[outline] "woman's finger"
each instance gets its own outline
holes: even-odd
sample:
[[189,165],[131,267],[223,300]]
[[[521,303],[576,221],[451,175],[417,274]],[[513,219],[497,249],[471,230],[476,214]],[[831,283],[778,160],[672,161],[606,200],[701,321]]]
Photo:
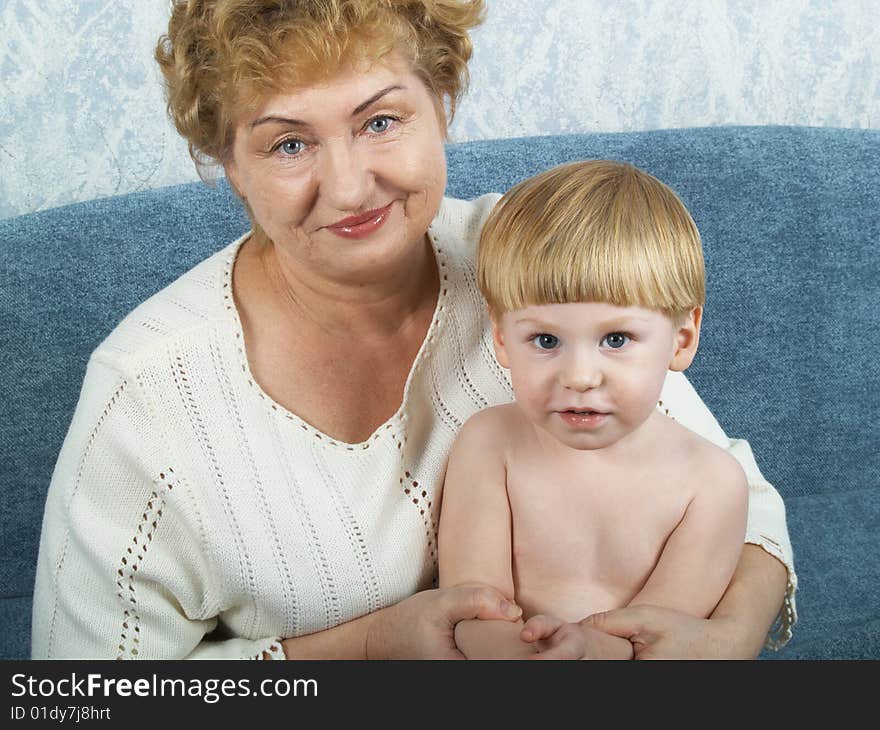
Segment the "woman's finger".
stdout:
[[641,606],[632,606],[593,614],[584,619],[582,623],[608,634],[632,640],[635,636],[645,636],[653,631],[648,624],[650,617],[649,607]]

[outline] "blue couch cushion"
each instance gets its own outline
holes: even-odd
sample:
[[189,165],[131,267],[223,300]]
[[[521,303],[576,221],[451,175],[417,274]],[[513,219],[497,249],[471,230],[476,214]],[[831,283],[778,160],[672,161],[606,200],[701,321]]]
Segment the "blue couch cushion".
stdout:
[[[880,341],[880,251],[880,131],[787,127],[724,128],[514,139],[450,145],[448,195],[467,198],[507,187],[552,165],[576,159],[611,158],[634,162],[673,187],[689,207],[703,235],[708,277],[708,298],[700,350],[688,375],[728,433],[748,439],[765,474],[786,498],[800,581],[800,620],[788,656],[880,656],[878,644],[878,487],[880,476],[875,419],[880,407],[875,361]],[[248,228],[246,217],[224,182],[214,188],[192,184],[93,201],[0,222],[0,359],[2,530],[0,656],[22,656],[21,633],[30,622],[21,616],[32,590],[43,503],[57,454],[72,415],[89,354],[130,309]]]
[[29,658],[30,652],[31,611],[32,595],[29,593],[25,595],[0,598],[0,625],[3,635],[0,641],[0,660]]
[[877,537],[880,533],[880,491],[876,486],[868,489],[795,496],[786,499],[788,519],[800,584],[797,594],[799,620],[790,643],[779,652],[765,651],[761,657],[773,659],[880,659],[880,554]]

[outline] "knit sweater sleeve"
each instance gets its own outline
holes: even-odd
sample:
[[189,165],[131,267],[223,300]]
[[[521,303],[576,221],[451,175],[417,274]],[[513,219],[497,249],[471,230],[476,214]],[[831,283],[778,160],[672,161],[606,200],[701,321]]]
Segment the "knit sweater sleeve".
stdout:
[[217,627],[217,595],[202,538],[204,532],[196,494],[171,461],[164,434],[155,421],[150,404],[135,375],[95,355],[90,361],[76,411],[60,454],[48,492],[43,521],[33,605],[32,654],[34,658],[100,658],[145,659],[285,657],[278,637],[208,641],[205,637]]
[[749,500],[748,519],[745,539],[746,543],[756,544],[783,563],[788,573],[786,594],[775,625],[765,643],[767,648],[777,649],[786,644],[791,637],[793,627],[797,620],[795,597],[797,578],[794,568],[792,547],[787,529],[785,507],[779,492],[763,477],[747,440],[729,438],[684,375],[677,372],[670,372],[664,385],[659,406],[666,414],[734,456],[743,468],[749,484]]

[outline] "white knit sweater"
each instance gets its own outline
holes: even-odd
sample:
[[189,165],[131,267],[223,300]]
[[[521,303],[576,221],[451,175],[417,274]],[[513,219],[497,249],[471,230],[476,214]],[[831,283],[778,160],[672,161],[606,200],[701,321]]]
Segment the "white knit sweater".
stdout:
[[[440,295],[429,331],[411,371],[399,411],[364,443],[348,444],[330,438],[271,400],[252,377],[243,347],[242,327],[232,298],[231,273],[240,240],[206,260],[133,311],[92,355],[73,421],[58,460],[46,503],[34,598],[32,651],[35,658],[213,658],[284,657],[278,640],[327,629],[396,602],[436,583],[440,491],[448,452],[459,427],[475,411],[513,398],[506,372],[494,360],[489,325],[475,280],[474,252],[481,224],[499,196],[486,196],[472,203],[446,199],[429,231],[441,278]],[[793,596],[796,583],[782,500],[760,475],[746,441],[729,441],[684,377],[671,372],[658,407],[707,438],[731,450],[745,467],[752,488],[747,538],[781,559],[789,569],[789,590],[776,637],[785,642],[795,619]]]

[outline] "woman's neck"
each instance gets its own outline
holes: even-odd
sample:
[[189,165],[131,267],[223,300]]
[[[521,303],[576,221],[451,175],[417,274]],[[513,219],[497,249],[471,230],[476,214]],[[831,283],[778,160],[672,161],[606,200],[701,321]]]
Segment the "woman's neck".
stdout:
[[323,276],[318,272],[304,269],[272,243],[256,245],[254,251],[261,278],[267,286],[267,290],[280,314],[290,316],[293,321],[310,323],[325,336],[371,340],[393,338],[408,328],[414,319],[423,317],[427,308],[433,313],[439,289],[439,280],[435,255],[426,235],[424,245],[415,247],[409,259],[392,270],[376,272],[371,275],[346,279]]

